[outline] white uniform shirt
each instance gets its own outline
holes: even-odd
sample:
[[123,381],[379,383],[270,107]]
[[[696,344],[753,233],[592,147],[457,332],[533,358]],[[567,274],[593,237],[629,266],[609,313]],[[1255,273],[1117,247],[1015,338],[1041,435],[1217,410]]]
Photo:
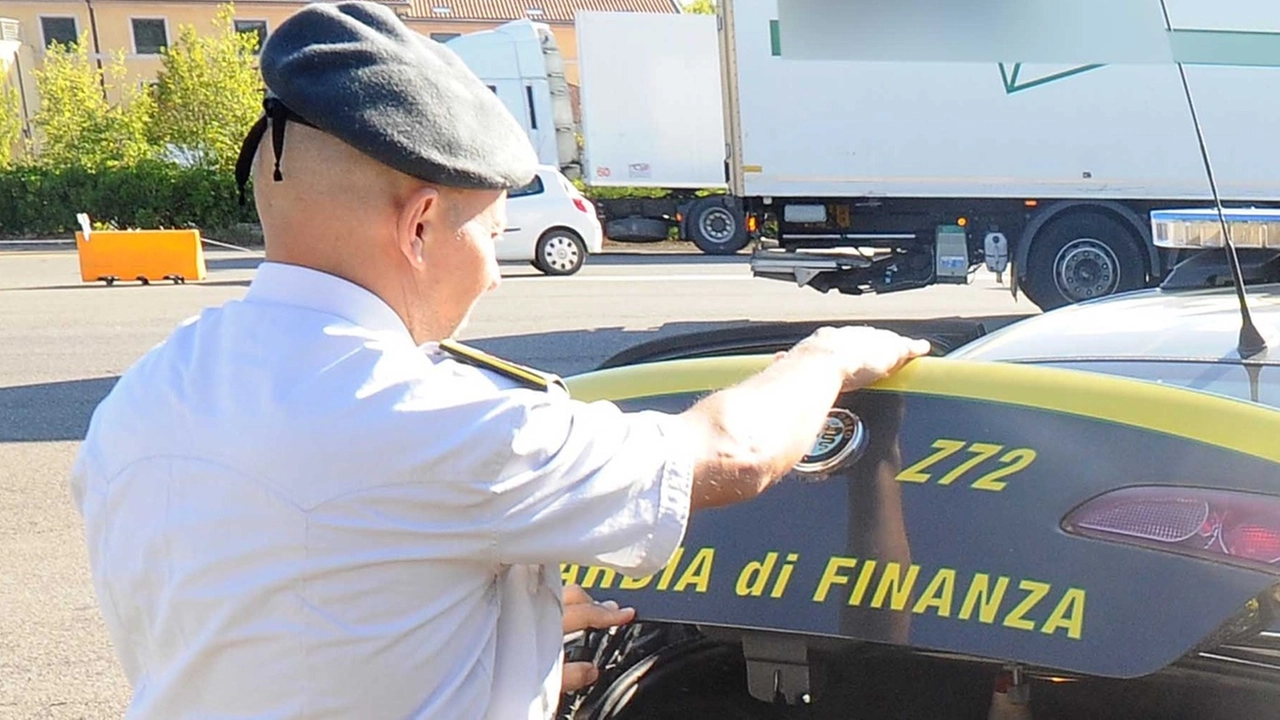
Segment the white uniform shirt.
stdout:
[[353,283],[295,266],[264,262],[245,297],[191,319],[129,369],[95,412],[72,476],[73,498],[84,518],[94,586],[115,648],[134,691],[129,718],[495,718],[552,718],[559,698],[563,635],[559,562],[603,564],[634,575],[648,575],[665,564],[684,537],[693,471],[688,454],[657,412],[624,416],[613,404],[572,402],[562,393],[521,388],[499,375],[456,362],[430,346],[418,347],[389,305]]

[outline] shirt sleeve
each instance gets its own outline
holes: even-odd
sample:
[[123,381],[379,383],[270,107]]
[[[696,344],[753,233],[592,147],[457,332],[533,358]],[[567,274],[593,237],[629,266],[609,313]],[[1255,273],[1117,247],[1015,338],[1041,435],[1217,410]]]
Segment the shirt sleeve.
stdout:
[[490,488],[496,511],[494,529],[497,560],[504,565],[561,562],[606,566],[630,575],[643,576],[663,568],[683,540],[689,516],[694,456],[669,414],[653,411],[623,413],[615,404],[603,401],[585,403],[552,394],[515,390],[502,413],[509,416],[500,424],[510,432],[508,457]]

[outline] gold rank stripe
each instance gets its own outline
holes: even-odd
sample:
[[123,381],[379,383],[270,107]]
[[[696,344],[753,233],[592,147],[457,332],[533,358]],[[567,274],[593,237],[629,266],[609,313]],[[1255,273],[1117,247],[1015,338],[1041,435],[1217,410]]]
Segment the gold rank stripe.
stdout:
[[[1005,404],[1098,419],[1199,441],[1280,463],[1280,410],[1235,399],[1138,380],[1071,369],[1032,366],[1013,363],[968,361],[926,357],[917,359],[891,377],[878,382],[870,389]],[[754,355],[679,360],[595,371],[565,379],[572,396],[584,400],[606,399],[618,401],[660,395],[709,392],[737,383],[769,365],[773,356]]]
[[446,339],[439,343],[440,349],[457,358],[517,380],[537,389],[547,389],[552,385],[563,385],[563,381],[556,375],[540,372],[519,364],[492,355],[481,350],[464,345],[455,341]]

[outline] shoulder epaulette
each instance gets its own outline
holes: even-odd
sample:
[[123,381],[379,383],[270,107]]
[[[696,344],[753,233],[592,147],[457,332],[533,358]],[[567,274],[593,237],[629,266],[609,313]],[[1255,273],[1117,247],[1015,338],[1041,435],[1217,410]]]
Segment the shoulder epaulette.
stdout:
[[554,374],[540,371],[497,357],[485,352],[451,340],[444,340],[439,343],[440,349],[457,359],[479,368],[490,370],[517,381],[529,388],[548,391],[553,385],[567,391],[567,387],[561,378]]

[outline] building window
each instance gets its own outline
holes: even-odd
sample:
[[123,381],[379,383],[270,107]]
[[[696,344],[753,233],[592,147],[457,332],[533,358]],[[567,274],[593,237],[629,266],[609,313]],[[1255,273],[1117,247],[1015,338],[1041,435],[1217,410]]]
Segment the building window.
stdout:
[[440,43],[445,43],[455,38],[460,37],[461,33],[441,32],[430,33],[430,39]]
[[158,54],[167,47],[167,25],[165,20],[161,18],[131,18],[135,54],[143,55],[154,55]]
[[79,41],[75,17],[41,17],[40,19],[45,48],[49,48],[55,43],[63,45],[74,45]]
[[266,40],[267,32],[267,24],[265,20],[234,20],[234,28],[237,33],[247,34],[255,36],[257,41],[256,43],[255,52],[259,52]]

